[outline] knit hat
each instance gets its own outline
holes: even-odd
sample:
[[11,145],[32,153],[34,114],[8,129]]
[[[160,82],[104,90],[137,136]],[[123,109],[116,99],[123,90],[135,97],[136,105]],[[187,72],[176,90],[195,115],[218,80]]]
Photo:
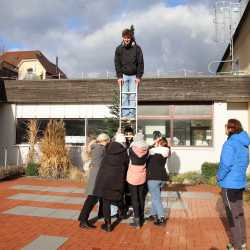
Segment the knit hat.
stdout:
[[122,144],[126,142],[126,138],[125,138],[124,134],[118,133],[115,135],[115,142],[121,143]]
[[134,137],[133,141],[131,145],[132,147],[134,146],[142,148],[148,148],[148,146],[144,139],[144,135],[141,133],[137,133]]

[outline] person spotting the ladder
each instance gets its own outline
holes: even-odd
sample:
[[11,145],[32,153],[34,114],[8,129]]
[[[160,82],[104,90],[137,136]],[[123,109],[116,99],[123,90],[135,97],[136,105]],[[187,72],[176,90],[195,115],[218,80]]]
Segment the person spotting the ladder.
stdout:
[[116,48],[115,55],[115,67],[116,71],[117,79],[120,89],[120,128],[121,126],[121,121],[137,121],[137,90],[144,72],[144,64],[143,55],[142,51],[140,47],[136,42],[134,36],[134,29],[133,24],[130,29],[126,29],[122,31],[122,43]]

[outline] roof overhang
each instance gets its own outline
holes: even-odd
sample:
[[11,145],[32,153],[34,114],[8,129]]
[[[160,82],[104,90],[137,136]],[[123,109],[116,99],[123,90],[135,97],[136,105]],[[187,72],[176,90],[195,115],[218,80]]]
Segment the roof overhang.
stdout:
[[[173,78],[164,78],[144,79],[139,87],[138,98],[139,102],[153,102],[192,101],[210,101],[243,102],[250,102],[250,76],[214,76],[212,77]],[[70,103],[93,104],[108,104],[112,103],[113,97],[119,94],[119,89],[115,79],[90,79],[86,80],[43,80],[39,81],[27,80],[4,80],[4,88],[6,92],[6,101],[10,103]]]

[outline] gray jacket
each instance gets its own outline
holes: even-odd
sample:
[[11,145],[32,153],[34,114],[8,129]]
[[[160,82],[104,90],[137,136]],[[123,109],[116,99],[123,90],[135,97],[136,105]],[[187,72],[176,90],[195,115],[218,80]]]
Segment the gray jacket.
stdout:
[[90,164],[90,168],[88,181],[86,187],[85,194],[88,195],[93,195],[93,191],[95,186],[96,178],[100,168],[101,162],[104,156],[105,146],[100,144],[94,144],[92,145],[91,146],[91,155],[92,159]]

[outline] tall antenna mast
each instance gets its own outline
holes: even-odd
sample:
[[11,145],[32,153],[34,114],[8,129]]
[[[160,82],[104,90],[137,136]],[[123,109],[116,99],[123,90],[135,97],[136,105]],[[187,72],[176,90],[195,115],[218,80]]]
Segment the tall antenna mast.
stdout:
[[225,61],[223,62],[231,63],[231,73],[233,73],[235,69],[234,68],[235,61],[234,54],[234,46],[233,35],[240,19],[242,14],[242,2],[244,1],[238,0],[229,0],[227,1],[215,1],[214,10],[215,37],[216,41],[216,42],[221,43],[226,46],[228,44],[229,44],[230,50],[230,60]]

